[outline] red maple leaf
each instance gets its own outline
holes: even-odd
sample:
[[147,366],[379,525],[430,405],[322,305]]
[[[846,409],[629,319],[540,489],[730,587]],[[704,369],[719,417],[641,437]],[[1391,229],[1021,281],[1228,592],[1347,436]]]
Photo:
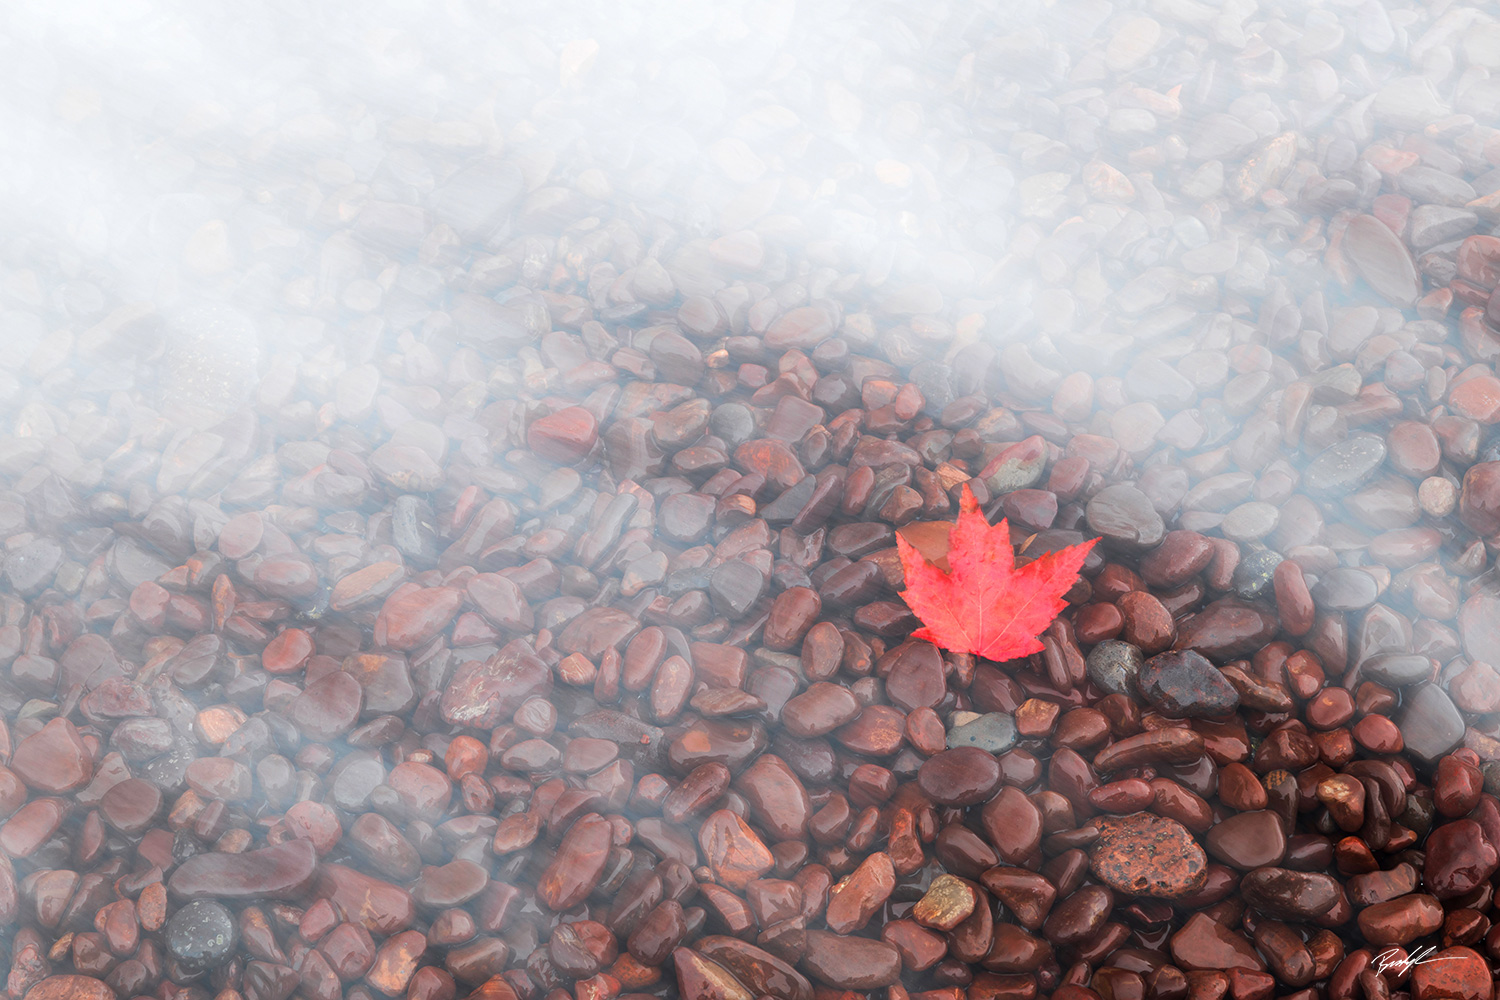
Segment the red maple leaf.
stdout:
[[947,557],[951,572],[943,573],[898,532],[897,542],[907,587],[900,595],[926,626],[912,635],[956,652],[971,652],[994,661],[1012,660],[1044,649],[1038,637],[1066,605],[1062,596],[1076,583],[1081,566],[1098,539],[1050,552],[1016,570],[1007,520],[989,526],[969,487],[965,485]]

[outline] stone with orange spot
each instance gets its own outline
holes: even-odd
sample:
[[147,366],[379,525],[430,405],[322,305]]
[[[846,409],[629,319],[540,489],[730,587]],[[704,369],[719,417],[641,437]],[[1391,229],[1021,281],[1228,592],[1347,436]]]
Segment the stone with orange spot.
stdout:
[[1105,817],[1095,820],[1101,834],[1089,849],[1091,868],[1097,878],[1118,891],[1169,899],[1186,895],[1202,887],[1207,878],[1207,857],[1188,830],[1177,821],[1146,812],[1122,817]]

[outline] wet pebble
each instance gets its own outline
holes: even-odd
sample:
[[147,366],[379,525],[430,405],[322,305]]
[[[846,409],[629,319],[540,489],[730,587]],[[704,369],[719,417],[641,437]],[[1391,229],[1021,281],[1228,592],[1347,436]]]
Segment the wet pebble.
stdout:
[[226,960],[234,951],[238,942],[237,921],[228,908],[213,900],[199,899],[189,902],[175,911],[168,920],[164,932],[164,939],[168,952],[189,972],[198,972],[216,967]]

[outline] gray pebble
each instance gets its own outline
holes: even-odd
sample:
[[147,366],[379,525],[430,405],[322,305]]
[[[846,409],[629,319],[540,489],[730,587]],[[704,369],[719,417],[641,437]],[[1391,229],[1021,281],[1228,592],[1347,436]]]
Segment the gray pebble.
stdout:
[[1252,599],[1260,595],[1271,583],[1275,568],[1282,560],[1280,554],[1268,549],[1261,549],[1246,554],[1236,567],[1232,581],[1236,593],[1242,598]]
[[973,746],[992,753],[1002,753],[1015,744],[1017,735],[1015,724],[1011,716],[1004,713],[995,712],[985,714],[963,725],[954,728],[948,732],[947,745],[949,749]]
[[1405,703],[1396,721],[1407,751],[1426,763],[1432,763],[1458,745],[1463,737],[1465,728],[1463,719],[1447,694],[1437,684],[1425,684],[1407,693]]
[[1091,681],[1102,690],[1130,697],[1134,690],[1135,680],[1144,661],[1143,652],[1136,646],[1127,642],[1116,640],[1106,640],[1093,647],[1086,659],[1086,670]]
[[1279,509],[1272,504],[1261,501],[1251,501],[1237,506],[1227,513],[1219,526],[1224,537],[1237,542],[1246,542],[1257,541],[1273,532],[1279,522]]

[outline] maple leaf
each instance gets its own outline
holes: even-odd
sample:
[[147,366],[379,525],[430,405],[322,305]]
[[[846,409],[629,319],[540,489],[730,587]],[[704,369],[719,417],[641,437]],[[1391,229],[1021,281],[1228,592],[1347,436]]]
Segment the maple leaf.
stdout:
[[991,527],[968,486],[964,486],[957,522],[951,532],[947,559],[951,571],[946,573],[926,560],[919,550],[898,533],[897,542],[907,587],[900,595],[926,626],[912,635],[956,652],[970,652],[994,661],[1010,660],[1043,650],[1038,637],[1066,605],[1062,597],[1077,581],[1079,571],[1097,539],[1048,553],[1016,570],[1007,520]]

